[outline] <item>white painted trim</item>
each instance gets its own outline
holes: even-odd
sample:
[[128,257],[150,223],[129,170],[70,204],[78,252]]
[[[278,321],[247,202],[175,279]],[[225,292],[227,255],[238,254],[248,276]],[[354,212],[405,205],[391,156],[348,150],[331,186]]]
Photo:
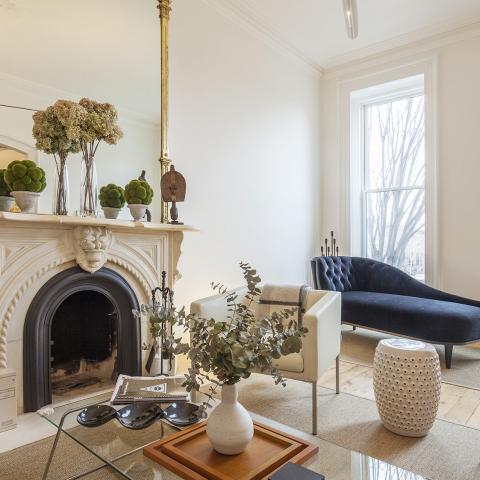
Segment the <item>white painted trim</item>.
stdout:
[[438,93],[437,82],[437,55],[415,59],[402,65],[388,66],[345,81],[337,82],[337,102],[339,125],[339,141],[340,163],[339,171],[340,213],[340,226],[339,239],[345,253],[350,255],[353,247],[351,234],[351,193],[352,165],[350,161],[350,147],[351,117],[350,98],[353,91],[364,89],[372,86],[422,74],[425,79],[425,116],[426,176],[426,278],[428,283],[434,286],[442,285],[438,276],[439,229],[438,218],[437,142],[437,97]]
[[272,26],[271,19],[262,18],[255,10],[253,5],[246,0],[242,0],[241,4],[232,0],[204,0],[202,1],[234,23],[247,31],[255,37],[263,42],[278,53],[293,61],[298,65],[304,68],[316,77],[320,77],[323,72],[322,67],[316,62],[283,38],[279,29]]
[[425,186],[426,222],[426,281],[431,285],[435,287],[442,287],[442,280],[440,277],[439,258],[440,239],[439,220],[438,209],[439,211],[438,188],[438,128],[437,124],[438,114],[438,56],[432,56],[431,61],[425,64],[425,122],[426,182]]
[[38,151],[33,143],[32,144],[28,144],[11,137],[5,136],[0,133],[0,144],[6,146],[24,153],[27,155],[28,159],[34,161],[38,164]]
[[[42,99],[42,104],[36,105],[18,105],[18,106],[36,109],[43,109],[57,100],[61,99],[78,100],[82,96],[77,94],[59,89],[40,83],[14,76],[4,72],[0,72],[0,91],[5,87],[24,94],[35,95]],[[157,127],[159,123],[159,118],[147,115],[140,112],[131,110],[122,106],[116,105],[119,116],[123,120],[148,127]]]

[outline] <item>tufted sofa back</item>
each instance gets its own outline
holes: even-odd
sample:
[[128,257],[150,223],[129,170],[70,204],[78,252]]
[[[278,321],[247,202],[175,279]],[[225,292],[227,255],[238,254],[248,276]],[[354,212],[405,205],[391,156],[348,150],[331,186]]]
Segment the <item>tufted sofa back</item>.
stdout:
[[319,289],[334,290],[342,292],[351,291],[364,291],[404,295],[423,296],[421,294],[424,289],[432,290],[422,283],[395,267],[369,258],[340,256],[315,257],[311,262],[314,280],[315,288]]
[[319,289],[337,291],[341,292],[348,291],[363,290],[362,285],[362,277],[359,273],[358,269],[354,269],[354,257],[336,256],[323,256],[312,259],[311,264],[315,288]]
[[365,291],[410,296],[455,302],[480,307],[480,302],[478,301],[457,296],[432,288],[417,280],[395,267],[372,259],[360,257],[332,256],[322,256],[311,259],[311,264],[315,289],[332,290],[341,292],[354,291]]

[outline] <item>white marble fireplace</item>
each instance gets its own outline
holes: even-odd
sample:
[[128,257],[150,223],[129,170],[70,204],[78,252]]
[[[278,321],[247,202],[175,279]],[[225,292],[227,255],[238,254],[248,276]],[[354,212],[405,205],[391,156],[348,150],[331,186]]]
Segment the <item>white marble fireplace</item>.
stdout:
[[[160,284],[162,271],[167,271],[167,283],[171,288],[180,275],[177,268],[184,231],[194,231],[189,226],[145,223],[104,219],[21,214],[0,212],[0,368],[10,367],[16,370],[18,386],[18,409],[20,413],[24,411],[23,403],[25,319],[32,303],[41,289],[62,272],[80,270],[72,268],[77,266],[90,275],[107,271],[112,272],[123,279],[134,294],[139,304],[148,302],[153,288]],[[141,324],[141,341],[147,340],[149,326]]]

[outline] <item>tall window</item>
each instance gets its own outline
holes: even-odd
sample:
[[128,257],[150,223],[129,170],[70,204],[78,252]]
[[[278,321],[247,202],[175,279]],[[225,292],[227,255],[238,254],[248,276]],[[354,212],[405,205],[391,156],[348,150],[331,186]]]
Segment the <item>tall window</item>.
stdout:
[[379,97],[363,99],[359,105],[361,158],[361,245],[362,255],[396,266],[420,280],[425,280],[425,113],[423,89],[417,88],[406,91],[385,92]]

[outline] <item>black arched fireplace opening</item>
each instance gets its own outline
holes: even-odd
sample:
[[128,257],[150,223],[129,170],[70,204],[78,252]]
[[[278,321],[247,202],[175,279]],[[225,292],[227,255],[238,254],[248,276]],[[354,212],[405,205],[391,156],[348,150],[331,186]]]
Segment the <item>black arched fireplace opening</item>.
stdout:
[[63,367],[66,377],[80,370],[83,363],[105,362],[110,358],[115,374],[141,375],[141,336],[139,323],[132,314],[132,310],[139,307],[136,295],[126,280],[117,273],[107,268],[103,268],[93,274],[86,272],[77,266],[61,272],[48,281],[36,294],[27,312],[24,328],[23,355],[24,412],[35,411],[52,402],[52,374]]

